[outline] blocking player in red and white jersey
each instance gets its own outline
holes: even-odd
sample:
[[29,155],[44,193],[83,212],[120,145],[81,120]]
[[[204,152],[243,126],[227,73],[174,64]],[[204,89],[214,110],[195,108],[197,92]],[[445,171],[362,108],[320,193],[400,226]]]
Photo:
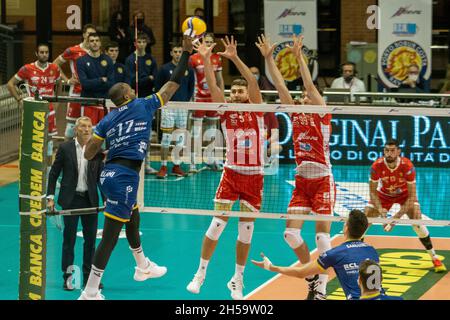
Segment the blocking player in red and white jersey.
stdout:
[[[196,162],[197,156],[202,154],[201,145],[200,143],[194,144],[195,141],[202,141],[204,140],[197,137],[202,137],[202,132],[203,120],[206,116],[206,131],[204,135],[214,137],[216,132],[219,119],[219,114],[215,111],[194,110],[191,116],[193,151],[191,154],[191,163],[190,172],[195,173],[197,172]],[[190,57],[190,66],[194,69],[196,81],[194,97],[194,102],[212,102],[210,89],[207,83],[205,73],[204,59],[198,52]],[[210,60],[214,72],[217,84],[223,93],[224,90],[224,83],[222,75],[222,61],[221,56],[212,52]],[[222,165],[219,160],[215,159],[212,154],[206,160],[206,164],[213,170],[217,171],[222,169]],[[211,47],[214,43],[214,34],[209,33],[204,36],[203,41],[207,47]],[[209,132],[211,130],[215,131],[213,133]]]
[[[10,92],[18,102],[22,103],[22,99],[19,95],[17,85],[23,81],[26,85],[26,89],[29,96],[34,97],[36,92],[38,92],[39,96],[54,96],[56,85],[61,76],[59,67],[55,64],[48,62],[49,56],[49,46],[46,44],[39,44],[36,48],[37,61],[23,66],[9,81],[7,86]],[[53,136],[57,134],[56,120],[54,107],[51,102],[49,105],[48,126],[49,125],[48,131],[50,136]]]
[[[240,210],[250,212],[260,210],[263,190],[263,164],[264,121],[262,113],[252,112],[226,112],[221,115],[221,121],[225,135],[226,143],[226,162],[220,183],[215,196],[215,210],[231,211],[235,201],[240,200]],[[227,36],[224,42],[225,51],[218,54],[232,61],[245,79],[236,80],[232,83],[230,99],[232,103],[262,103],[262,97],[256,79],[248,68],[237,55],[237,44],[232,36],[230,41]],[[227,285],[231,292],[231,297],[235,300],[243,299],[243,274],[249,252],[254,226],[254,219],[248,218],[239,218],[237,243],[235,273]],[[214,217],[206,233],[203,242],[199,267],[193,279],[187,286],[188,291],[198,294],[206,276],[207,267],[215,249],[219,238],[227,224],[228,217]],[[204,42],[195,49],[204,57],[206,79],[211,93],[212,101],[221,103],[226,102],[223,91],[218,86],[215,78],[212,65],[209,60],[214,44],[208,48]]]
[[[68,48],[60,55],[55,59],[54,63],[60,67],[67,62],[70,62],[71,78],[67,81],[70,86],[69,97],[81,97],[82,88],[78,78],[76,61],[87,54],[89,50],[88,36],[97,32],[96,26],[89,24],[83,25],[83,41],[82,43]],[[77,103],[68,103],[66,117],[67,122],[66,127],[65,136],[68,138],[73,138],[75,122],[81,115],[81,104]]]
[[[293,113],[291,115],[293,126],[293,137],[297,168],[297,173],[295,181],[295,188],[288,209],[288,214],[303,214],[332,215],[335,201],[335,186],[331,168],[329,146],[329,141],[331,133],[331,114],[315,114]],[[276,45],[272,45],[268,39],[263,34],[258,40],[257,45],[265,59],[274,84],[279,94],[280,99],[282,104],[296,104],[286,86],[282,75],[275,63],[273,56],[273,51]],[[313,83],[309,70],[302,53],[303,37],[293,37],[294,44],[291,50],[298,62],[306,91],[302,100],[301,104],[325,106],[324,100]],[[311,259],[308,247],[301,237],[301,229],[304,221],[296,220],[288,220],[284,234],[284,239],[293,250],[299,260],[303,264],[308,263]],[[307,299],[322,300],[326,298],[326,286],[329,276],[325,273],[308,278],[309,293]],[[324,221],[316,221],[316,242],[319,255],[331,248],[330,233],[331,223]]]
[[[409,159],[401,156],[401,150],[398,140],[392,139],[387,141],[384,147],[384,157],[379,159],[374,162],[371,168],[370,181],[370,201],[365,210],[367,217],[385,217],[394,204],[400,204],[400,209],[392,218],[398,219],[406,214],[411,219],[421,220],[421,211],[416,192],[416,176],[415,167]],[[430,256],[434,266],[435,272],[445,272],[446,268],[436,255],[427,227],[424,225],[412,225],[413,229],[426,249]],[[385,230],[390,232],[392,225],[386,225]]]

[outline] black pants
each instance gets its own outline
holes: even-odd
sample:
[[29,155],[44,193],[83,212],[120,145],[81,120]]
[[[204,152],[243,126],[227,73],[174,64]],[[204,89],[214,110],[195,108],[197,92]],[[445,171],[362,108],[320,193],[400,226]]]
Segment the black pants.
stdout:
[[[72,216],[64,216],[64,229],[63,236],[62,259],[62,269],[64,281],[72,274],[70,268],[74,263],[74,249],[76,241],[78,225],[78,222],[81,217],[84,242],[83,247],[83,261],[82,270],[84,283],[88,279],[95,251],[96,238],[98,221],[98,214],[90,214],[92,215]],[[66,209],[75,209],[92,207],[87,194],[83,197],[76,194],[69,208],[63,208]]]

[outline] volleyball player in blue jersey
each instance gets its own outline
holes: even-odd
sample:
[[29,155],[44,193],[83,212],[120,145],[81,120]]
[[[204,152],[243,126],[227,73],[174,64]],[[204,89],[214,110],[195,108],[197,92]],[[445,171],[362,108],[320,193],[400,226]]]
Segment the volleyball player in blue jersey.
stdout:
[[187,69],[189,56],[192,51],[192,39],[185,36],[183,40],[183,53],[179,63],[173,73],[171,78],[157,93],[144,98],[136,98],[135,92],[128,84],[118,83],[111,88],[109,95],[116,107],[97,125],[93,137],[86,146],[85,156],[88,160],[98,152],[105,140],[109,148],[105,167],[100,177],[101,188],[107,199],[105,211],[105,221],[102,239],[96,250],[90,276],[79,300],[103,300],[104,296],[100,292],[98,288],[109,258],[116,244],[121,230],[124,224],[126,228],[126,236],[137,265],[135,269],[134,280],[139,281],[160,277],[166,273],[167,269],[156,264],[145,257],[141,244],[139,232],[140,215],[137,206],[137,194],[139,182],[139,172],[143,161],[146,157],[153,117],[156,110],[168,102],[177,90],[183,76]]
[[262,253],[263,261],[251,261],[256,265],[267,270],[294,277],[303,278],[323,272],[331,266],[335,272],[347,299],[359,299],[361,292],[358,284],[359,264],[366,259],[371,259],[378,262],[379,258],[377,251],[371,246],[361,241],[368,226],[368,222],[367,218],[363,212],[359,210],[352,210],[344,227],[344,232],[345,242],[340,245],[321,254],[317,260],[308,263],[299,267],[283,267],[273,265],[267,257]]

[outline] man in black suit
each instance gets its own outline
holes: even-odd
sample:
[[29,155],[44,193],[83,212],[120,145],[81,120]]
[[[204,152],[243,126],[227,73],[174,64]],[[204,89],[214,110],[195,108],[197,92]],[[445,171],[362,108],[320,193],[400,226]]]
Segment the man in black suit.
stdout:
[[[92,123],[89,117],[81,117],[77,119],[75,127],[75,138],[60,145],[56,157],[49,174],[47,198],[47,205],[50,210],[54,210],[54,197],[57,180],[62,170],[62,175],[61,186],[58,199],[58,203],[63,210],[70,209],[76,209],[98,207],[99,205],[98,185],[100,174],[103,168],[103,154],[99,153],[92,160],[88,161],[84,158],[85,145],[90,139],[92,135]],[[74,250],[79,218],[81,216],[64,216],[63,248],[62,253],[62,267],[64,282],[63,286],[64,290],[72,291],[74,288],[72,284],[72,267],[74,263]],[[85,284],[89,275],[95,250],[98,219],[98,214],[93,214],[89,215],[82,215],[81,220],[83,231],[84,242],[83,265],[83,283]]]

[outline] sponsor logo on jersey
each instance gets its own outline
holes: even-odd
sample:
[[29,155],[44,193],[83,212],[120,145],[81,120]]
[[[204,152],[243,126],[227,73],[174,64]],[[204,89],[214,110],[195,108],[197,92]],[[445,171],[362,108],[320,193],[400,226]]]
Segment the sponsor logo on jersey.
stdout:
[[308,152],[312,151],[312,146],[308,143],[302,143],[302,141],[299,145],[301,150]]
[[119,74],[123,74],[123,68],[121,67],[120,66],[117,70]]
[[147,66],[151,66],[152,64],[152,60],[151,59],[147,59],[149,60],[145,60],[147,61],[145,62]]
[[109,64],[108,63],[106,60],[102,60],[101,63],[102,66],[105,67]]

